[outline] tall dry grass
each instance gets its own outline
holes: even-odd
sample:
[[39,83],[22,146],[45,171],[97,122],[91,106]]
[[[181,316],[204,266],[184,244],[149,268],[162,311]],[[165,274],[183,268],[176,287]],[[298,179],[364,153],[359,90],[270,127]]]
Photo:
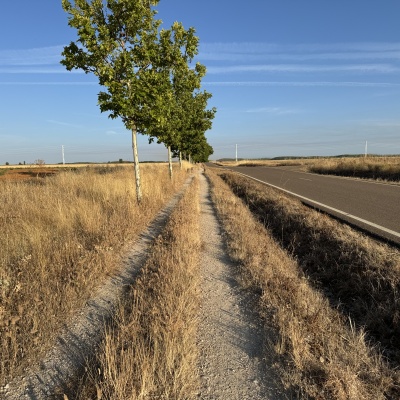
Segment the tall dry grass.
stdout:
[[262,220],[277,240],[292,254],[297,258],[304,272],[325,291],[334,305],[341,305],[345,313],[349,314],[359,326],[365,326],[370,337],[385,348],[385,355],[400,366],[400,304],[399,300],[400,286],[400,253],[395,249],[379,243],[328,217],[306,207],[296,200],[256,182],[231,174],[225,174],[224,178],[238,195],[243,198],[257,217]]
[[97,369],[89,368],[89,379],[74,399],[106,399],[110,400],[141,399],[197,399],[196,393],[198,384],[197,369],[196,329],[198,316],[199,256],[200,251],[198,185],[196,180],[172,215],[164,231],[157,240],[151,251],[151,256],[137,281],[132,285],[128,299],[121,307],[114,328],[108,331],[99,352]]
[[63,324],[90,296],[95,286],[99,285],[105,275],[111,273],[118,264],[120,254],[124,245],[133,239],[144,228],[171,196],[181,185],[185,178],[186,173],[176,170],[174,181],[170,184],[167,165],[143,165],[143,202],[139,207],[135,200],[133,167],[92,167],[71,172],[61,172],[55,176],[44,179],[33,179],[27,182],[0,182],[0,345],[1,349],[0,368],[0,386],[12,377],[20,373],[51,345],[54,336]]
[[[254,185],[233,174],[224,174],[225,183],[213,172],[208,169],[207,173],[212,182],[213,197],[225,230],[229,252],[242,266],[244,280],[262,294],[260,300],[260,308],[265,315],[271,316],[279,331],[279,339],[274,344],[274,350],[289,357],[290,363],[282,372],[286,384],[295,388],[300,394],[300,398],[329,399],[393,399],[399,396],[399,378],[396,368],[390,370],[377,350],[371,345],[364,329],[353,322],[353,316],[349,319],[345,307],[339,307],[337,300],[344,294],[336,292],[342,287],[353,288],[346,296],[347,306],[359,307],[368,312],[366,305],[376,300],[382,286],[389,288],[382,280],[391,278],[396,279],[399,254],[370,243],[346,228],[341,233],[338,223],[307,209],[278,193],[273,193],[263,186]],[[383,302],[373,313],[379,323],[389,313],[380,307],[387,303]],[[326,273],[330,278],[321,287],[321,277],[312,271],[320,271],[322,276]],[[310,227],[301,231],[292,220]],[[391,301],[399,300],[393,292],[388,291]],[[232,194],[232,188],[244,201]],[[377,263],[371,267],[371,260]],[[396,305],[389,307],[393,311]]]
[[300,158],[298,159],[269,160],[246,159],[235,161],[217,161],[216,164],[218,165],[230,167],[243,166],[263,166],[272,167],[287,166],[300,167],[298,168],[304,167],[315,162],[315,159],[311,158],[307,159],[307,158],[302,159]]
[[308,171],[321,174],[327,174],[351,177],[374,179],[399,182],[400,180],[400,157],[359,157],[355,158],[338,158],[322,159],[312,163],[308,167]]
[[370,156],[366,157],[322,157],[276,160],[241,160],[237,162],[233,161],[223,161],[216,164],[230,167],[245,166],[290,167],[295,167],[300,170],[316,173],[352,177],[399,182],[400,180],[400,157],[392,156]]

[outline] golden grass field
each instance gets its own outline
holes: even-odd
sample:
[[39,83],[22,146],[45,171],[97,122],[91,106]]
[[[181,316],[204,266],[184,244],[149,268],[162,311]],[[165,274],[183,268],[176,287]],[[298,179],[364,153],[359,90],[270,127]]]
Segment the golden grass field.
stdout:
[[[395,399],[400,397],[400,310],[399,306],[400,278],[400,254],[398,250],[379,243],[326,216],[305,207],[296,200],[232,173],[208,169],[207,174],[229,254],[240,265],[241,285],[258,297],[260,314],[268,330],[275,329],[276,335],[266,341],[265,355],[274,358],[284,384],[300,398],[350,400]],[[174,179],[171,185],[166,164],[148,164],[142,166],[143,184],[143,203],[136,204],[132,166],[92,166],[43,175],[31,174],[24,178],[0,180],[0,285],[0,387],[36,360],[46,351],[65,322],[81,307],[104,278],[115,271],[127,247],[185,181],[187,173],[174,168]],[[77,400],[170,398],[175,399],[195,399],[198,386],[196,335],[199,304],[198,293],[201,241],[198,229],[199,217],[198,188],[196,179],[171,217],[165,230],[151,249],[151,256],[129,293],[128,300],[121,305],[112,330],[108,330],[95,360],[87,367],[85,376],[63,399]]]
[[23,180],[0,180],[0,224],[2,231],[0,238],[0,385],[23,370],[48,349],[53,338],[64,322],[82,305],[102,279],[117,267],[123,247],[143,230],[149,222],[184,181],[187,173],[176,168],[173,184],[169,178],[167,165],[148,164],[142,166],[143,188],[143,204],[136,204],[133,166],[121,166],[91,167],[57,173],[49,177],[33,176]]

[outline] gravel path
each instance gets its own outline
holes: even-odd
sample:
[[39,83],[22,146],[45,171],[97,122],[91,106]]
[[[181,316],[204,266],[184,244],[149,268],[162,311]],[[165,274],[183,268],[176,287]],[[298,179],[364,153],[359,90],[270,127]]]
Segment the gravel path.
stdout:
[[279,385],[277,378],[267,365],[268,363],[262,350],[264,341],[263,329],[254,311],[254,299],[239,288],[234,276],[234,266],[226,254],[221,236],[221,230],[211,200],[208,182],[203,174],[200,174],[200,185],[201,217],[200,226],[203,244],[202,265],[202,282],[201,289],[202,299],[198,343],[200,354],[199,364],[201,380],[200,398],[205,400],[218,399],[230,400],[287,399]]

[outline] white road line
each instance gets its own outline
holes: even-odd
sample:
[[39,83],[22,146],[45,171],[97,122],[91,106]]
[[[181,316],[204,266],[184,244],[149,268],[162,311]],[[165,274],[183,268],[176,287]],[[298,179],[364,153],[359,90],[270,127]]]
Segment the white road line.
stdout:
[[301,180],[309,181],[313,181],[310,179],[302,178],[298,178]]
[[355,220],[367,225],[378,229],[396,237],[400,239],[400,233],[394,231],[366,220],[345,212],[308,198],[297,194],[282,188],[269,183],[263,181],[245,174],[237,172],[239,174],[257,181],[264,184],[275,188],[285,192],[303,200],[307,201],[313,204],[335,212],[341,215],[349,217]]

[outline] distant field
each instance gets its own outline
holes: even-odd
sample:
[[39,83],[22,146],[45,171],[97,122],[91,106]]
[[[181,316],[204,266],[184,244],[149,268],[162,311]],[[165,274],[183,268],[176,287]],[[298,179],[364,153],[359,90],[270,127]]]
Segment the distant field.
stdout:
[[[110,171],[116,168],[127,168],[132,167],[133,164],[129,163],[101,163],[97,164],[87,163],[82,163],[78,164],[56,164],[34,165],[0,165],[0,180],[15,181],[22,181],[34,178],[43,178],[49,176],[55,175],[62,171],[76,171],[85,168],[89,170],[101,170],[104,172]],[[150,164],[155,166],[160,165],[165,165],[165,163],[140,163],[144,165]]]
[[371,156],[369,157],[347,157],[315,158],[294,159],[280,160],[242,160],[237,162],[233,161],[228,161],[216,162],[216,164],[224,166],[265,166],[274,167],[291,166],[296,167],[300,170],[316,173],[371,179],[400,182],[400,156]]
[[95,166],[114,165],[116,164],[104,163],[97,164],[87,163],[80,163],[78,164],[47,164],[39,165],[33,164],[19,165],[21,164],[15,165],[0,165],[0,169],[13,169],[18,168],[16,169],[37,168],[71,168],[78,167]]
[[309,165],[308,170],[311,172],[322,174],[329,174],[361,178],[385,180],[390,181],[400,181],[400,157],[368,157],[364,158],[347,158],[319,160],[319,161]]

